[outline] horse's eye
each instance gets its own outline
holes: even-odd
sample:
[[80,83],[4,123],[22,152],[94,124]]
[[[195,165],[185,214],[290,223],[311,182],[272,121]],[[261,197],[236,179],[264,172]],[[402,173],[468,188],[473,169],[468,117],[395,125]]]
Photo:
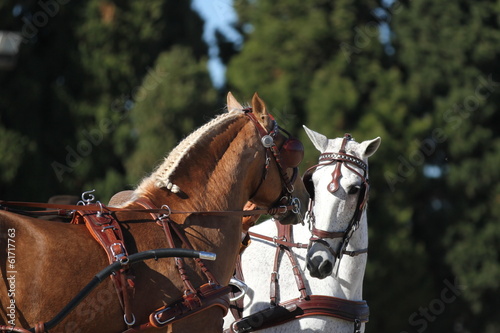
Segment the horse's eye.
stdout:
[[358,193],[360,189],[360,186],[351,186],[348,191],[348,195],[349,193],[350,195]]

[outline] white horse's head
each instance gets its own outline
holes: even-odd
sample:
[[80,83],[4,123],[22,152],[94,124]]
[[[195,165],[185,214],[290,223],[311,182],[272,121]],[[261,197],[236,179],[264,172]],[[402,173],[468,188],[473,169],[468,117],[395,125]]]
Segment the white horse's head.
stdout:
[[361,223],[366,223],[366,217],[364,213],[369,190],[368,181],[368,158],[376,152],[379,147],[381,141],[380,137],[357,144],[348,133],[342,138],[331,139],[304,126],[307,134],[316,148],[321,152],[318,164],[307,171],[304,176],[305,185],[310,191],[314,206],[310,215],[312,235],[306,259],[307,267],[311,276],[322,279],[332,274],[336,260],[347,254],[353,256],[366,252],[362,250],[351,252],[346,250],[349,241]]

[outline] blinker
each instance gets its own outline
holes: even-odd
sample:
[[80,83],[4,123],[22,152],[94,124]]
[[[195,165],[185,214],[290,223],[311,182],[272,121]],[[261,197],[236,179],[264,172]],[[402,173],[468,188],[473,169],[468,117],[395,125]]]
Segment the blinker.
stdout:
[[280,149],[280,156],[281,164],[289,168],[295,168],[300,164],[303,159],[304,155],[304,147],[301,141],[297,139],[293,138],[288,138]]

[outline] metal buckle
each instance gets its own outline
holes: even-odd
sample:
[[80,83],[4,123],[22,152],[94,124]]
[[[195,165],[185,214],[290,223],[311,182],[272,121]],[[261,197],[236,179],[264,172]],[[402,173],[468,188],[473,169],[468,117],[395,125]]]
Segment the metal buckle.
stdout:
[[[122,261],[120,259],[124,257],[125,257],[125,250],[121,243],[113,243],[112,245],[111,243],[110,249],[112,254],[118,262],[119,259],[120,261],[121,263]],[[120,247],[123,252],[118,254],[114,251],[113,247],[117,245],[120,246]],[[128,263],[128,258],[127,261]],[[123,266],[123,263],[122,264]]]

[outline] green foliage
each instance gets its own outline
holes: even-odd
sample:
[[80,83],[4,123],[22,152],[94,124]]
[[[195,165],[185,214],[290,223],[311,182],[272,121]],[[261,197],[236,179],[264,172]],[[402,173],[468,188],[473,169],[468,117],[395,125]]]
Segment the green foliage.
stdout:
[[216,92],[212,86],[207,73],[205,61],[197,62],[189,49],[182,47],[175,47],[171,51],[160,54],[155,66],[145,79],[137,93],[137,105],[130,111],[130,116],[133,127],[133,135],[136,139],[134,151],[131,155],[127,156],[125,162],[127,174],[127,179],[131,182],[136,182],[150,172],[184,136],[203,124],[214,115],[216,96]]
[[0,182],[8,184],[12,183],[16,177],[22,161],[22,154],[19,154],[19,148],[23,151],[29,150],[29,142],[26,137],[24,137],[17,132],[9,130],[1,126],[0,127]]
[[[204,97],[197,103],[188,102],[195,96],[215,95],[207,83],[206,63],[203,59],[207,49],[201,38],[203,21],[190,8],[190,3],[165,0],[134,2],[91,0],[84,3],[70,2],[64,5],[54,1],[49,7],[42,1],[28,5],[13,0],[0,6],[0,29],[21,31],[23,38],[17,66],[14,70],[0,72],[1,129],[2,149],[2,172],[0,194],[3,199],[14,199],[46,201],[50,196],[65,193],[77,194],[96,187],[98,198],[105,202],[114,192],[131,186],[126,173],[132,162],[127,162],[128,157],[135,154],[136,130],[131,110],[135,104],[147,103],[143,91],[151,87],[148,77],[155,72],[153,66],[160,53],[167,54],[171,48],[180,45],[192,51],[184,53],[186,58],[169,78],[172,82],[164,88],[175,94],[177,102],[175,113],[193,106],[207,108]],[[198,124],[187,116],[184,125],[176,127],[167,145],[171,145]],[[150,101],[157,115],[165,111],[155,102]],[[140,149],[152,152],[160,148],[141,145]],[[147,98],[163,99],[164,95],[157,90],[155,95]],[[175,83],[176,78],[200,84]],[[21,10],[16,17],[12,15],[14,7]]]

